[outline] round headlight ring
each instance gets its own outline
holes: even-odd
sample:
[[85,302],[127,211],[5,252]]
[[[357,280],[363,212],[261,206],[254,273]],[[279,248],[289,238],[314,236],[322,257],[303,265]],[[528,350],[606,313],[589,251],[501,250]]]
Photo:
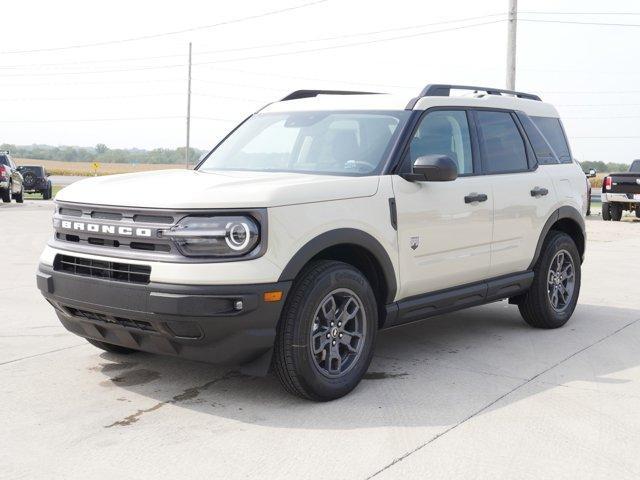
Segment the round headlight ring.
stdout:
[[232,223],[228,223],[226,227],[227,231],[225,238],[226,243],[228,247],[235,251],[242,251],[247,247],[251,240],[251,231],[248,225],[242,222]]

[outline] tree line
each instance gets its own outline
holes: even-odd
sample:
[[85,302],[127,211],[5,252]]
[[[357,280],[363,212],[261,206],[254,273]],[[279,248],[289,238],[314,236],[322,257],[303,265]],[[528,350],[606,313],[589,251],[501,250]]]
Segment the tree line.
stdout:
[[[185,147],[173,149],[166,149],[160,148],[151,150],[137,149],[111,149],[104,144],[98,144],[94,147],[35,145],[14,145],[5,143],[0,145],[0,151],[8,150],[14,158],[26,158],[44,160],[53,160],[75,162],[125,163],[130,164],[142,163],[157,164],[183,163],[185,159]],[[195,163],[205,151],[189,148],[189,159],[191,164]]]

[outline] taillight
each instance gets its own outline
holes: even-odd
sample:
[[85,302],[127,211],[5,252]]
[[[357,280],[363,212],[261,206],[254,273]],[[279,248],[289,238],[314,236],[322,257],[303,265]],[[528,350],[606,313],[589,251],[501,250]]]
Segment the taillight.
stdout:
[[0,177],[3,177],[8,176],[8,172],[5,166],[4,165],[0,165]]
[[612,177],[608,176],[604,178],[604,186],[605,190],[611,190],[612,184]]

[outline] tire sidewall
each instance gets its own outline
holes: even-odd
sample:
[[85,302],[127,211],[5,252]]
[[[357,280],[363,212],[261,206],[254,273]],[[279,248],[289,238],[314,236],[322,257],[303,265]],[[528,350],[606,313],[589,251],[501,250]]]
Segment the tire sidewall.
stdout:
[[[330,268],[320,276],[311,289],[303,295],[303,299],[295,310],[287,313],[296,317],[287,321],[295,321],[293,333],[293,341],[296,346],[293,357],[299,375],[299,379],[306,391],[314,391],[321,399],[333,399],[344,395],[351,391],[360,381],[368,369],[373,353],[378,317],[376,300],[372,290],[366,279],[359,271],[348,265],[337,263],[335,267]],[[330,378],[322,374],[315,365],[309,345],[309,335],[311,330],[315,312],[323,299],[331,292],[338,288],[346,288],[352,290],[361,300],[366,316],[366,328],[365,343],[357,363],[345,374],[336,378]]]

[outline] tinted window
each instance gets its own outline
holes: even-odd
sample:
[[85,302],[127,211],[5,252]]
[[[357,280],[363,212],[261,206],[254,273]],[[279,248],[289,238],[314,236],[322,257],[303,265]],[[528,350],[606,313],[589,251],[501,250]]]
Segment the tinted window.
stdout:
[[3,165],[10,166],[10,164],[7,156],[3,155],[0,155],[0,164]]
[[458,173],[462,175],[473,173],[472,153],[469,130],[466,112],[461,110],[453,111],[436,111],[428,113],[422,121],[411,141],[409,156],[412,164],[418,157],[428,155],[444,155],[450,157],[458,165]]
[[629,169],[630,172],[640,172],[640,160],[637,160],[633,161]]
[[499,173],[528,170],[528,166],[524,141],[510,113],[504,112],[477,111],[478,127],[480,144],[483,157],[483,166],[485,171],[489,173]]
[[537,126],[553,149],[557,157],[561,163],[571,163],[572,161],[569,149],[559,118],[543,117],[531,117],[536,126]]
[[534,151],[538,163],[543,165],[552,164],[558,164],[559,162],[553,150],[541,132],[527,115],[519,113],[517,115],[520,120],[522,125]]

